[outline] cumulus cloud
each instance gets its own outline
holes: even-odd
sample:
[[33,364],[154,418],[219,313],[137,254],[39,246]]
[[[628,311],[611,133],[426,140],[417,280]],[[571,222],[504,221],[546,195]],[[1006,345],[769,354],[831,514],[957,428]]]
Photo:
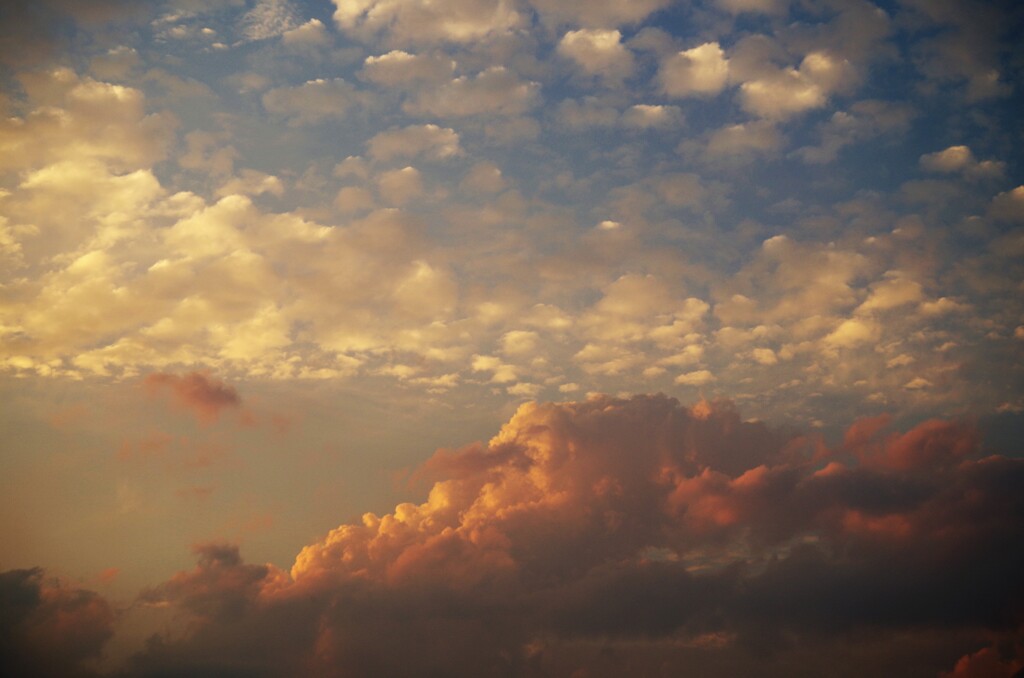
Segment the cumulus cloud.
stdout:
[[740,88],[741,106],[748,112],[766,119],[783,120],[806,111],[823,107],[833,93],[847,89],[855,79],[855,71],[849,61],[823,51],[808,53],[802,60],[798,68],[781,69],[743,82]]
[[[193,620],[184,636],[155,638],[130,664],[140,673],[258,670],[281,675],[302,671],[319,675],[518,674],[584,671],[605,675],[610,651],[616,673],[669,665],[700,667],[702,675],[790,675],[794,665],[819,673],[834,665],[834,648],[851,643],[850,670],[932,674],[984,664],[981,654],[995,638],[1019,639],[1023,589],[1016,574],[1024,563],[1024,505],[1016,489],[1024,475],[1020,460],[981,455],[974,429],[956,422],[927,421],[905,433],[891,432],[886,417],[855,422],[842,445],[832,450],[818,440],[744,421],[728,402],[702,402],[688,409],[663,396],[637,396],[627,400],[596,395],[583,403],[523,404],[491,441],[437,452],[415,475],[432,484],[425,500],[340,526],[299,553],[288,574],[271,565],[245,565],[235,547],[219,543],[198,546],[198,566],[142,593],[143,602],[175,606]],[[887,648],[877,657],[869,638],[884,630]]]
[[84,678],[98,675],[92,668],[107,641],[113,636],[116,614],[112,606],[96,593],[47,577],[43,570],[36,568],[0,572],[0,653],[6,674],[25,676]]
[[990,160],[978,161],[969,147],[964,145],[957,145],[932,153],[920,156],[920,164],[922,168],[930,172],[939,173],[960,173],[971,179],[996,178],[1001,177],[1005,170],[1005,163]]
[[540,86],[535,82],[523,81],[513,72],[502,66],[492,66],[474,76],[461,76],[438,87],[420,92],[416,98],[405,103],[404,108],[409,114],[419,116],[435,116],[443,118],[456,118],[478,115],[514,116],[527,112],[538,103]]
[[677,127],[683,123],[684,117],[680,108],[675,106],[663,105],[636,104],[627,109],[621,117],[622,124],[626,126],[641,129]]
[[385,54],[366,57],[361,77],[377,84],[395,87],[404,87],[419,83],[439,83],[449,80],[455,68],[455,61],[440,54],[412,54],[399,50],[394,50]]
[[633,73],[634,61],[631,53],[621,42],[621,33],[617,30],[581,29],[567,32],[558,43],[558,52],[573,61],[582,72],[588,75],[595,75],[611,81],[620,81]]
[[81,77],[70,69],[56,67],[48,70],[22,74],[20,80],[28,98],[31,113],[26,116],[5,116],[0,123],[0,169],[25,171],[49,164],[62,163],[66,164],[101,161],[120,171],[145,168],[165,157],[175,122],[169,115],[147,112],[145,95],[137,89]]
[[289,125],[296,126],[316,123],[333,118],[342,118],[351,107],[364,99],[351,84],[340,78],[326,79],[321,78],[293,87],[284,87],[268,90],[262,97],[263,105],[269,113],[286,118]]
[[467,43],[506,33],[522,25],[526,17],[517,9],[517,3],[507,0],[446,0],[442,3],[428,0],[332,0],[335,6],[334,19],[340,29],[363,40],[368,40],[384,32],[387,41],[394,45],[413,45],[440,42]]
[[726,86],[729,76],[729,64],[722,49],[716,41],[680,52],[664,61],[659,68],[658,76],[663,92],[671,97],[706,96],[717,94]]

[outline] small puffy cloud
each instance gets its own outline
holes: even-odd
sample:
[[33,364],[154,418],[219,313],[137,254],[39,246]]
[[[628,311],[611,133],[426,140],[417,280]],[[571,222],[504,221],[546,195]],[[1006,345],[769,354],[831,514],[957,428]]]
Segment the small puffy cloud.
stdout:
[[363,79],[383,86],[402,87],[424,83],[442,83],[450,80],[455,68],[455,62],[442,54],[412,54],[399,50],[394,50],[378,56],[370,56],[365,59],[361,75]]
[[398,157],[411,157],[424,156],[436,159],[447,159],[463,154],[459,142],[459,136],[452,128],[442,128],[433,124],[412,125],[399,129],[393,129],[379,133],[367,142],[368,154],[377,161],[385,161]]
[[715,160],[737,160],[748,159],[754,156],[771,154],[778,150],[782,144],[782,137],[775,125],[768,121],[753,121],[727,126],[716,130],[709,139],[705,151],[707,158]]
[[363,211],[367,211],[373,208],[375,204],[372,194],[365,188],[357,186],[345,186],[340,189],[337,194],[334,201],[334,206],[343,213],[350,213]]
[[536,82],[523,81],[513,72],[502,66],[492,66],[472,77],[461,76],[435,88],[420,92],[416,98],[405,103],[404,108],[410,115],[455,118],[478,115],[489,115],[512,116],[523,114],[533,108],[539,100],[539,86]]
[[409,166],[402,168],[381,173],[377,179],[378,190],[382,198],[387,202],[393,205],[401,205],[422,195],[423,193],[422,175],[416,168]]
[[148,375],[142,382],[145,389],[153,395],[160,395],[168,391],[178,406],[190,411],[203,423],[211,423],[217,421],[223,411],[229,409],[237,409],[241,404],[241,398],[234,388],[204,373],[193,372],[181,376],[173,374],[155,373]]
[[937,173],[960,173],[971,179],[996,178],[1002,176],[1005,170],[1005,163],[990,160],[982,161],[977,160],[968,146],[962,145],[957,145],[938,152],[923,155],[919,158],[921,167],[927,171]]
[[363,99],[351,84],[340,78],[312,80],[298,86],[271,89],[263,94],[262,101],[265,108],[271,114],[286,118],[290,126],[298,126],[318,123],[326,120],[344,117],[348,110]]
[[323,23],[317,19],[312,19],[298,27],[284,32],[281,37],[282,43],[289,47],[298,48],[320,47],[330,44],[330,38]]
[[606,104],[600,99],[596,97],[586,97],[582,99],[567,99],[560,103],[557,109],[557,117],[560,123],[568,128],[580,130],[596,127],[610,127],[616,125],[619,119],[619,111],[614,107]]
[[903,385],[903,388],[909,390],[922,390],[930,388],[933,386],[932,382],[922,377],[916,377]]
[[829,348],[853,348],[876,341],[880,335],[880,328],[877,323],[869,319],[852,318],[844,321],[823,339],[824,345]]
[[723,51],[717,42],[710,42],[691,49],[680,52],[663,61],[658,72],[658,77],[662,90],[666,95],[679,98],[690,96],[710,96],[719,93],[727,84],[729,77],[729,63]]
[[676,384],[688,386],[702,386],[715,381],[715,377],[709,370],[697,370],[678,375],[675,379]]
[[809,110],[824,107],[832,93],[846,89],[855,82],[856,76],[850,61],[820,51],[807,54],[797,68],[781,69],[742,83],[740,90],[741,106],[749,113],[771,120],[784,120]]
[[499,167],[493,163],[485,161],[475,164],[466,175],[460,185],[462,189],[472,193],[494,194],[504,190],[507,184]]
[[333,17],[341,30],[362,40],[371,40],[380,33],[386,33],[386,41],[394,45],[420,45],[440,42],[469,43],[510,32],[523,24],[525,17],[517,8],[517,3],[507,0],[446,0],[439,2],[428,0],[332,0],[336,8]]
[[503,335],[500,342],[501,346],[501,352],[506,355],[528,356],[536,352],[539,342],[540,336],[534,331],[513,330]]
[[490,372],[492,376],[490,380],[493,383],[508,383],[517,381],[518,378],[515,366],[505,363],[499,358],[494,356],[474,355],[472,360],[471,367],[474,372]]
[[989,210],[992,217],[998,220],[1009,222],[1024,222],[1024,184],[1009,191],[1001,192],[993,198]]
[[560,41],[557,48],[559,53],[573,61],[582,72],[588,75],[595,75],[610,81],[620,81],[628,77],[633,71],[634,61],[631,53],[621,41],[621,33],[616,30],[581,29],[567,32]]
[[887,311],[920,301],[924,295],[922,285],[898,271],[891,271],[885,274],[885,280],[870,285],[871,292],[867,299],[856,309],[855,313],[862,314],[880,311]]
[[621,116],[621,123],[626,126],[639,129],[666,128],[679,127],[683,122],[683,115],[681,110],[678,106],[662,105],[636,104],[627,109]]
[[905,132],[914,116],[913,109],[908,106],[875,100],[863,100],[855,103],[845,111],[837,111],[825,122],[819,125],[818,130],[820,141],[816,146],[805,146],[793,152],[807,164],[823,164],[835,161],[842,149],[884,135],[893,135]]

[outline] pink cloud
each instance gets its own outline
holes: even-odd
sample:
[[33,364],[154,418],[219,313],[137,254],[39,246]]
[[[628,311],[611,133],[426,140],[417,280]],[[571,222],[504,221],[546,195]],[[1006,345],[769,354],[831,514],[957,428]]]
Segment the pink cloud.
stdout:
[[240,408],[241,398],[235,389],[219,380],[200,372],[192,372],[182,376],[163,373],[152,373],[143,380],[143,385],[150,394],[159,395],[168,391],[178,406],[193,413],[201,423],[208,424],[216,422],[224,410]]

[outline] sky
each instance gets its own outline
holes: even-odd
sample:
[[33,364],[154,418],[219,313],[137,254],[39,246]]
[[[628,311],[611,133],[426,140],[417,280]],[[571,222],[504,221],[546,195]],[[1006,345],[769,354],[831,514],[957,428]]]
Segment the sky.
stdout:
[[1024,92],[1024,7],[992,0],[90,0],[15,0],[0,8],[0,663],[18,675],[109,677],[202,676],[903,676],[1012,678],[1024,669]]

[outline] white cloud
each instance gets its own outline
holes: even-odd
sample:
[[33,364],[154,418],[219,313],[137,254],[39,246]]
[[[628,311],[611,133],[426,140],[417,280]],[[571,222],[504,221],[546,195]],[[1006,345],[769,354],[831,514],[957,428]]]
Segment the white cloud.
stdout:
[[701,96],[715,95],[724,89],[729,79],[729,63],[723,51],[717,42],[709,42],[688,50],[677,53],[662,62],[658,74],[662,90],[666,95],[674,97]]
[[340,29],[363,40],[369,40],[382,32],[386,33],[388,42],[394,45],[419,45],[440,42],[468,43],[509,32],[523,24],[524,16],[517,11],[515,2],[502,0],[331,0],[335,5],[334,19]]
[[937,173],[959,173],[971,179],[996,178],[1002,176],[1005,170],[1005,163],[990,160],[982,161],[977,160],[969,147],[964,145],[955,145],[938,152],[922,155],[919,160],[921,167],[927,171]]
[[746,111],[767,119],[783,120],[812,109],[823,107],[832,93],[845,89],[855,81],[855,74],[851,64],[846,60],[832,56],[824,52],[812,52],[804,57],[799,67],[782,69],[743,83],[740,88],[741,105]]
[[678,375],[674,380],[676,384],[687,386],[702,386],[710,383],[716,380],[715,376],[708,370],[697,370]]
[[679,107],[668,105],[657,105],[637,104],[632,106],[623,113],[621,120],[623,125],[640,129],[677,127],[683,123],[683,114]]
[[633,72],[634,62],[632,54],[621,42],[621,33],[616,30],[581,29],[567,32],[558,44],[558,52],[571,60],[587,75],[595,75],[610,81],[620,81],[628,77]]

